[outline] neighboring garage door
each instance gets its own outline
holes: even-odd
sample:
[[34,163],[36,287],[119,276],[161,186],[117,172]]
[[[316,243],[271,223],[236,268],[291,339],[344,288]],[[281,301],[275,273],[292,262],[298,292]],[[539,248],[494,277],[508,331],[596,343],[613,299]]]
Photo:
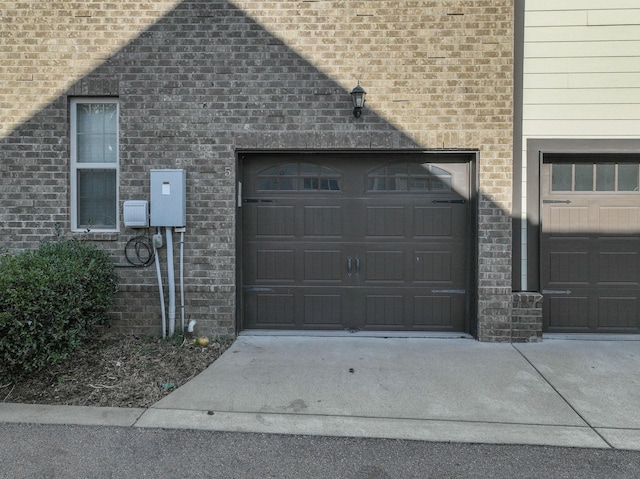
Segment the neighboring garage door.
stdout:
[[639,167],[637,161],[614,161],[609,157],[584,155],[580,158],[565,155],[545,156],[542,167],[541,283],[544,300],[543,312],[545,330],[551,332],[583,332],[638,333],[640,305],[640,218]]
[[465,331],[468,307],[469,249],[469,163],[454,163],[394,160],[386,158],[359,160],[349,156],[310,156],[248,158],[243,162],[242,225],[242,261],[243,327],[252,329],[367,330],[412,330]]

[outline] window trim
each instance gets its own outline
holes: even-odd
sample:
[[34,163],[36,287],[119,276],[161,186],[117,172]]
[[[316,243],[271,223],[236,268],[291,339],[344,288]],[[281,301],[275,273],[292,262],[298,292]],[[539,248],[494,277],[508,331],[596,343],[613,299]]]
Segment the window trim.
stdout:
[[[89,230],[93,232],[102,232],[107,233],[120,231],[119,192],[119,181],[120,159],[119,145],[120,123],[119,119],[120,115],[120,106],[119,99],[114,97],[77,97],[70,100],[70,200],[71,232],[85,232]],[[78,163],[77,158],[77,106],[81,104],[115,104],[117,120],[116,125],[116,161],[112,163]],[[79,169],[84,169],[88,170],[97,169],[103,170],[107,169],[111,169],[115,170],[116,177],[115,206],[115,228],[111,228],[87,227],[78,225],[78,185],[77,178]]]

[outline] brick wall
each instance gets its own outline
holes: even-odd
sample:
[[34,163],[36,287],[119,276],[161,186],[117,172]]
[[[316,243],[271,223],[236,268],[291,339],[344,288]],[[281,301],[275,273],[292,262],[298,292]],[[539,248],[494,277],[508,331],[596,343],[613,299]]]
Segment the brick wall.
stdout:
[[543,298],[542,294],[533,292],[518,292],[513,294],[513,322],[512,326],[513,332],[511,339],[512,342],[538,342],[542,340],[543,320],[543,315],[542,308]]
[[[513,8],[511,0],[459,2],[441,0],[419,1],[188,1],[180,2],[119,2],[116,9],[101,1],[75,2],[4,2],[2,8],[0,107],[2,126],[0,217],[4,230],[0,246],[18,249],[35,246],[41,238],[52,235],[56,222],[69,231],[69,179],[68,98],[74,96],[117,96],[120,100],[120,200],[148,198],[148,171],[153,168],[186,168],[188,225],[186,242],[187,310],[204,331],[234,333],[236,284],[236,149],[479,149],[478,312],[480,340],[511,340],[511,231]],[[122,329],[160,330],[154,268],[118,268],[123,284],[115,324]],[[109,252],[117,263],[124,263],[123,247],[136,232],[123,229],[118,233],[89,236]],[[359,79],[368,93],[365,113],[357,121],[351,114],[349,92]]]

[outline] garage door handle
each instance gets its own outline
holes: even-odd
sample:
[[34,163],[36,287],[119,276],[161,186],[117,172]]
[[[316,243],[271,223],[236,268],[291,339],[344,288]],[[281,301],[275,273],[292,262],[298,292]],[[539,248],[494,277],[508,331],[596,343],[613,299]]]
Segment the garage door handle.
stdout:
[[356,267],[356,276],[359,276],[360,270],[360,260],[359,256],[357,256],[355,257]]
[[543,294],[564,294],[568,295],[572,294],[572,291],[570,290],[546,290],[544,289],[540,292]]
[[440,203],[457,204],[465,204],[466,202],[466,200],[460,199],[456,200],[433,200],[432,203],[436,204]]

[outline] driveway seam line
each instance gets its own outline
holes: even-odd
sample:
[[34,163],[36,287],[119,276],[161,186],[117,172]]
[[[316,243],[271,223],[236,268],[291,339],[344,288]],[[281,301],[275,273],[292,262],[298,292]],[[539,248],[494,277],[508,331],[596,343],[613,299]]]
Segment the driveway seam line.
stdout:
[[587,426],[589,428],[597,435],[601,438],[604,443],[608,445],[612,449],[616,449],[603,435],[599,433],[597,429],[592,425],[590,423],[565,397],[542,373],[518,348],[516,344],[510,344],[520,355],[536,372],[553,390]]

